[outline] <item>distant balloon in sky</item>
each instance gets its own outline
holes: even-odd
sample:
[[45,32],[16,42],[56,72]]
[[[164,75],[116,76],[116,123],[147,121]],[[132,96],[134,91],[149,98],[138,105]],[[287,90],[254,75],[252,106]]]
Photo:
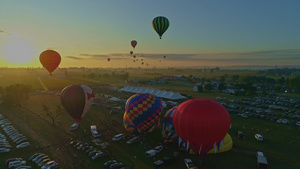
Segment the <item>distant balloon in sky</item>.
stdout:
[[133,51],[130,51],[131,56],[133,53]]
[[154,18],[152,22],[152,26],[155,31],[157,32],[161,40],[161,37],[168,28],[170,23],[169,24],[169,20],[165,17],[161,16],[157,16],[159,17]]
[[108,63],[111,59],[109,58],[107,58]]
[[87,86],[83,85],[72,85],[65,87],[61,92],[61,94],[60,99],[62,104],[65,109],[76,121],[76,122],[80,122],[82,119],[86,114],[90,108],[93,102],[94,98],[95,97],[93,92],[92,89]]
[[136,40],[132,40],[131,43],[131,45],[134,49],[136,47],[137,43],[137,41]]
[[57,68],[61,61],[61,57],[59,53],[53,50],[46,50],[41,53],[39,58],[41,63],[47,70],[50,74],[51,76],[52,74],[52,72]]
[[133,58],[136,58],[136,55],[133,55]]
[[166,56],[163,57],[166,58]]

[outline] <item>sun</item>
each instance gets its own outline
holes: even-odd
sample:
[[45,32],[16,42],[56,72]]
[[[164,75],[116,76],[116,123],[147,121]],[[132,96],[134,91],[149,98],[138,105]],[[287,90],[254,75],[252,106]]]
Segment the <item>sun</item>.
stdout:
[[8,38],[6,42],[3,46],[3,56],[6,61],[11,63],[19,65],[26,64],[30,63],[36,60],[36,57],[38,53],[38,51],[34,46],[34,45],[33,41],[29,38],[24,37],[19,35],[13,35],[9,38]]

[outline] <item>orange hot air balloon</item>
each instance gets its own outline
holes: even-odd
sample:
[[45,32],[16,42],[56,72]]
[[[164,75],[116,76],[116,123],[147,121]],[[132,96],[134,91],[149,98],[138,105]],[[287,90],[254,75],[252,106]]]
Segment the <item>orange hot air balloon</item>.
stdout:
[[41,63],[42,64],[44,68],[46,68],[48,72],[49,72],[51,76],[52,74],[52,72],[57,68],[61,61],[61,57],[59,53],[53,50],[45,50],[45,51],[41,53],[39,58]]

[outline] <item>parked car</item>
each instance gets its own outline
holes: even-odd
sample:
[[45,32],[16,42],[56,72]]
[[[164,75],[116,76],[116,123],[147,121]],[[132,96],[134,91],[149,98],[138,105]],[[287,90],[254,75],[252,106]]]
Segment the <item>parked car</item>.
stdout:
[[20,166],[14,169],[32,169],[32,167],[30,166],[26,166],[22,165],[24,166]]
[[48,157],[49,158],[44,159],[37,164],[38,167],[41,167],[43,166],[48,162],[52,160]]
[[88,153],[90,154],[87,154],[91,157],[95,155],[97,153],[102,152],[98,150],[94,150]]
[[50,161],[48,162],[40,168],[42,169],[46,169],[50,166],[54,164],[56,164],[56,162],[54,161]]
[[44,160],[47,159],[49,159],[49,155],[48,157],[47,155],[42,157],[34,163],[38,164]]
[[54,164],[50,165],[47,169],[59,169],[60,168],[59,164]]
[[9,158],[11,159],[7,159],[5,162],[5,165],[8,166],[9,162],[14,161],[23,161],[23,159],[21,158]]
[[35,162],[39,160],[41,158],[47,155],[45,154],[41,154],[39,155],[32,159],[34,160],[31,161]]
[[266,139],[266,138],[260,134],[255,134],[255,136],[256,140],[261,141],[267,140]]
[[6,152],[10,152],[10,149],[8,148],[0,148],[0,153]]
[[184,162],[187,168],[189,169],[194,166],[194,165],[191,159],[184,159]]
[[149,158],[150,157],[152,157],[156,155],[156,150],[150,149],[152,150],[149,150],[145,152],[145,156]]
[[157,146],[153,149],[157,151],[155,152],[158,153],[162,151],[164,147],[161,145]]
[[162,168],[162,167],[164,164],[165,163],[161,160],[158,160],[154,162],[154,167],[157,168]]
[[80,123],[75,123],[71,125],[70,130],[71,131],[75,131],[77,128],[78,130],[79,124]]
[[16,146],[17,149],[26,147],[30,145],[30,143],[28,142],[24,142]]
[[122,134],[119,134],[115,135],[112,139],[112,141],[118,141],[122,139],[125,139],[124,134],[120,133]]
[[13,162],[9,162],[8,167],[9,168],[16,168],[22,165],[26,165],[26,161],[11,161]]
[[121,163],[116,163],[111,165],[110,164],[110,169],[119,169],[123,167],[124,165]]
[[103,157],[107,155],[105,152],[99,152],[95,154],[92,158],[94,160],[98,158],[99,158]]
[[101,135],[99,132],[98,134],[97,127],[96,125],[92,125],[90,126],[92,135],[94,138],[100,137]]
[[111,165],[117,163],[117,161],[115,160],[110,160],[106,162],[105,161],[104,166],[105,168],[109,168],[110,166]]
[[138,137],[135,137],[131,139],[128,141],[127,140],[127,144],[133,144],[140,141],[140,137],[136,136]]
[[34,154],[30,157],[29,158],[30,161],[34,160],[33,159],[39,155],[41,155],[41,153],[36,153]]

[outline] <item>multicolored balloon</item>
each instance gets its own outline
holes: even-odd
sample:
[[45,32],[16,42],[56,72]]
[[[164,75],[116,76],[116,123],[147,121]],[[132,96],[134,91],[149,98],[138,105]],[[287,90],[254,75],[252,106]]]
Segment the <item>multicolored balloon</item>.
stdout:
[[[160,122],[160,118],[162,111],[162,105],[161,100],[156,96],[148,93],[144,93],[142,94],[136,94],[132,96],[128,99],[126,103],[124,116],[123,119],[125,129],[129,131],[146,132],[150,132],[159,127]],[[133,131],[133,128],[137,129]],[[133,125],[134,127],[132,127],[132,123]]]
[[68,113],[79,123],[86,114],[90,108],[92,104],[95,97],[93,92],[92,89],[87,86],[83,85],[72,85],[65,87],[61,92],[60,99],[63,106]]
[[40,55],[39,59],[41,63],[47,70],[50,74],[51,76],[52,74],[52,72],[57,68],[61,61],[61,57],[59,53],[53,50],[46,50],[44,51],[40,54]]
[[170,140],[177,142],[178,140],[178,136],[175,130],[175,128],[173,124],[173,116],[175,111],[177,107],[174,107],[172,108],[166,112],[162,121],[162,134],[165,139]]
[[160,16],[155,18],[154,18],[152,22],[152,26],[155,31],[157,32],[161,40],[161,37],[168,28],[170,23],[168,19],[166,17]]
[[137,41],[136,40],[132,40],[131,43],[131,45],[134,49],[136,47],[137,43]]
[[180,104],[176,109],[173,118],[173,123],[178,136],[185,140],[187,144],[187,148],[191,148],[194,152],[200,155],[205,155],[210,150],[218,144],[224,138],[228,131],[230,126],[231,121],[229,114],[225,108],[219,103],[208,99],[191,99]]

